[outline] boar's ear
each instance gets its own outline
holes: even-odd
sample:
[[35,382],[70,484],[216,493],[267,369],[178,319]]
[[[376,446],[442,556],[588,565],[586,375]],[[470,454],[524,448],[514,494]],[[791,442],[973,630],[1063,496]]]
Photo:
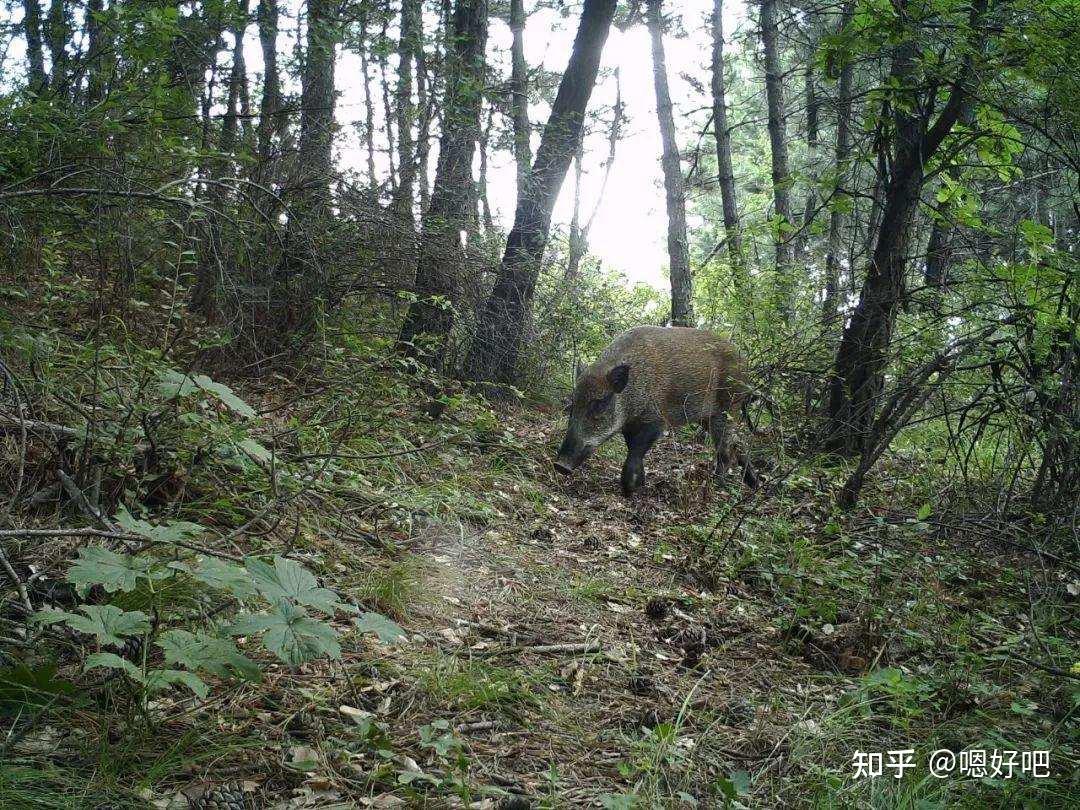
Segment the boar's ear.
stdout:
[[616,366],[607,373],[607,380],[616,393],[621,393],[625,388],[628,382],[630,368],[626,363]]

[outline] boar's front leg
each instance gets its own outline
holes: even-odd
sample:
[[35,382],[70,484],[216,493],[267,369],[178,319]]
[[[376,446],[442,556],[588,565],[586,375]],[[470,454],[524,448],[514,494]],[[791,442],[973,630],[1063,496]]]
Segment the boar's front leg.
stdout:
[[638,422],[629,424],[623,429],[623,435],[627,445],[628,453],[622,469],[621,479],[622,493],[629,498],[642,484],[645,476],[643,460],[645,455],[663,433],[663,426],[657,422]]

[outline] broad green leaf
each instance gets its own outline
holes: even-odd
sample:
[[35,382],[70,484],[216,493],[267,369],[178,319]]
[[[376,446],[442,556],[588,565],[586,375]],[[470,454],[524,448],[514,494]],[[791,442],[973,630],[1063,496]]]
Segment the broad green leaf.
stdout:
[[256,416],[256,411],[233,392],[231,388],[224,384],[215,382],[205,375],[196,375],[195,381],[202,389],[216,397],[231,410],[241,416],[250,418]]
[[206,531],[204,527],[194,523],[185,521],[173,521],[155,525],[143,520],[135,518],[130,514],[126,508],[122,507],[113,520],[124,530],[158,542],[169,542],[182,541],[199,535]]
[[197,568],[183,568],[195,578],[210,587],[228,591],[238,598],[242,599],[255,595],[257,591],[252,582],[252,575],[241,566],[213,557],[199,556]]
[[84,671],[89,671],[98,668],[106,668],[122,670],[134,680],[140,683],[145,683],[144,677],[140,669],[131,662],[113,653],[103,652],[88,656],[84,665]]
[[76,690],[75,685],[69,681],[57,678],[58,665],[54,662],[44,662],[31,667],[24,663],[16,663],[12,666],[0,670],[0,716],[10,716],[25,712],[28,707],[38,708],[45,706],[60,695],[72,695]]
[[172,684],[178,683],[184,685],[200,698],[205,698],[209,692],[209,688],[202,679],[192,672],[180,670],[162,669],[158,670],[150,670],[146,675],[145,683],[148,693],[154,693],[162,691]]
[[239,448],[256,460],[268,463],[272,460],[273,455],[271,451],[258,442],[250,438],[246,438],[238,444]]
[[100,547],[90,546],[79,549],[79,556],[68,572],[67,579],[82,593],[92,585],[101,585],[107,592],[126,591],[134,590],[138,577],[151,578],[150,570],[154,563],[152,559],[140,556],[122,555]]
[[382,642],[391,642],[398,638],[406,635],[405,631],[396,623],[378,612],[367,611],[362,613],[356,621],[357,628],[362,632],[375,632]]
[[324,656],[338,658],[341,652],[336,633],[329,624],[310,618],[302,608],[284,601],[275,602],[271,613],[242,615],[229,630],[233,635],[245,635],[265,632],[263,639],[264,646],[283,661],[293,666]]
[[917,518],[920,521],[925,521],[932,513],[932,505],[929,503],[925,503],[918,509]]
[[203,670],[222,677],[226,677],[234,673],[245,679],[256,681],[261,680],[261,673],[256,663],[239,652],[232,640],[211,636],[202,632],[194,634],[183,630],[171,630],[162,634],[156,644],[164,651],[165,663],[182,666],[193,671]]
[[283,599],[314,608],[331,616],[338,610],[355,611],[354,607],[338,602],[335,592],[318,586],[317,581],[313,574],[295,561],[276,556],[272,566],[265,561],[255,557],[250,557],[245,560],[245,565],[252,576],[255,587],[269,602],[276,602]]
[[173,370],[168,370],[159,375],[158,393],[168,399],[190,395],[198,391],[202,391],[215,397],[231,410],[243,417],[255,417],[256,411],[244,401],[228,386],[214,381],[206,375],[185,375]]
[[35,617],[43,623],[50,624],[63,621],[77,631],[95,636],[100,644],[122,647],[124,637],[141,636],[150,630],[149,616],[140,611],[124,611],[113,605],[83,605],[78,608],[84,615],[49,609],[39,611]]

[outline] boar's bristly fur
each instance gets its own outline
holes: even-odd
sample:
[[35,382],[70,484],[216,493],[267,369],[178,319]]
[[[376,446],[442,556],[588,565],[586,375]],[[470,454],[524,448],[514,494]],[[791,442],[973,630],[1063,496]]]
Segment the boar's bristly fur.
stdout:
[[[732,454],[727,417],[750,392],[744,359],[731,343],[710,332],[694,328],[641,326],[624,331],[605,349],[595,363],[582,372],[574,389],[567,431],[555,462],[556,469],[567,474],[582,464],[596,448],[621,431],[629,449],[621,477],[622,491],[630,496],[644,481],[644,456],[665,430],[696,421],[708,426],[716,449],[716,474],[726,475]],[[747,485],[756,486],[757,478],[745,454],[736,451]]]

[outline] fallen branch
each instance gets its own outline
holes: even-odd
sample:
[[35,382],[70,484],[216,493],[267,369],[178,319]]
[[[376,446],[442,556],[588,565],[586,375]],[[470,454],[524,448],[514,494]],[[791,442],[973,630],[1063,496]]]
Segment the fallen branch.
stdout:
[[6,572],[16,590],[23,605],[26,611],[26,616],[29,617],[34,611],[24,584],[8,560],[3,550],[4,549],[0,549],[0,565]]
[[41,434],[50,434],[55,437],[60,436],[71,438],[81,438],[84,432],[79,429],[53,423],[28,419],[21,419],[0,413],[0,432],[24,430]]
[[524,652],[535,653],[555,653],[584,654],[602,652],[602,645],[597,641],[592,642],[551,644],[527,646],[521,645],[488,651],[487,655],[494,656]]
[[156,544],[176,546],[202,554],[240,563],[244,561],[242,557],[209,549],[187,541],[154,539],[138,534],[84,527],[80,528],[32,529],[16,529],[0,530],[0,538],[13,537],[96,537],[119,540],[125,542],[140,542],[146,544]]

